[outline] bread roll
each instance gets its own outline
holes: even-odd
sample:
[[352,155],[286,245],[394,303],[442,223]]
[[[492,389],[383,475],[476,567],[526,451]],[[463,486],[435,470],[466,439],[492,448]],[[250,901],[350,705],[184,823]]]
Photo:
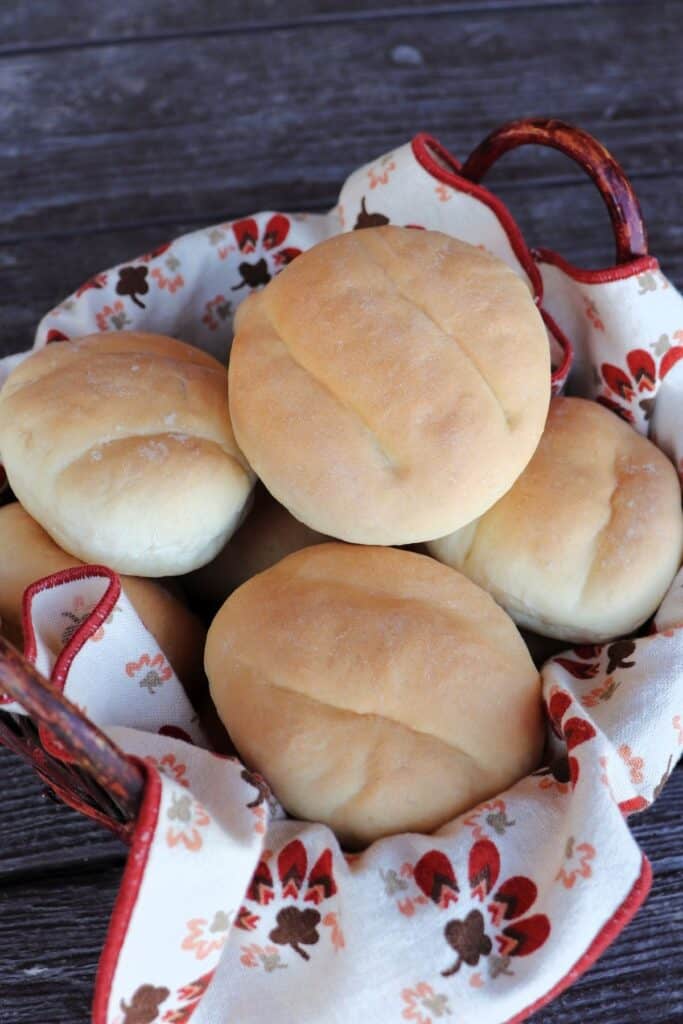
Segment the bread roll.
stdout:
[[221,604],[231,592],[251,577],[275,564],[286,556],[305,547],[324,542],[326,538],[298,521],[261,486],[257,485],[253,507],[244,522],[219,554],[207,565],[193,573],[187,580],[188,590],[203,602]]
[[652,614],[664,596],[680,564],[683,545],[683,523],[680,486],[674,468],[661,451],[602,405],[577,398],[557,398],[552,401],[546,429],[533,459],[509,492],[478,521],[429,545],[432,555],[461,571],[490,592],[518,624],[543,635],[574,642],[600,642],[631,632]]
[[[41,578],[83,564],[56,546],[46,532],[25,511],[18,502],[0,508],[0,609],[1,631],[15,644],[22,645],[22,600],[26,588]],[[181,601],[161,585],[150,580],[123,576],[121,580],[122,588],[146,627],[156,640],[192,699],[196,701],[207,687],[202,666],[205,630],[199,619],[189,611]],[[63,633],[50,639],[55,654],[63,647]],[[73,625],[73,620],[64,619],[64,630]]]
[[13,491],[27,510],[63,549],[84,561],[104,563],[119,572],[150,576],[179,575],[210,561],[239,524],[255,478],[232,437],[224,369],[217,361],[200,350],[168,337],[132,332],[113,332],[47,346],[15,368],[0,392],[0,453]]
[[543,737],[539,676],[515,627],[491,598],[461,575],[427,557],[400,550],[330,543],[301,550],[244,584],[227,600],[208,631],[205,664],[215,705],[243,759],[264,775],[292,815],[328,823],[348,846],[357,847],[384,835],[405,831],[431,831],[465,809],[498,792],[538,765]]
[[549,347],[543,323],[525,283],[496,257],[441,233],[384,226],[338,235],[303,254],[238,309],[229,373],[231,412],[237,441],[265,486],[295,517],[316,531],[352,542],[399,545],[438,537],[474,519],[505,493],[530,459],[543,429],[550,395]]

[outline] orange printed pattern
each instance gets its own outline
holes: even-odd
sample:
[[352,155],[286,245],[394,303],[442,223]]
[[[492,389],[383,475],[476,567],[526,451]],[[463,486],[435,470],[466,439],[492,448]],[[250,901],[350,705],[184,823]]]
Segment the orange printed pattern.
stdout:
[[226,943],[230,927],[232,912],[228,913],[218,910],[211,921],[204,918],[193,918],[186,923],[187,933],[181,944],[181,949],[192,952],[198,961],[206,959],[211,953],[220,951]]
[[644,760],[640,757],[633,754],[631,748],[626,744],[622,744],[618,749],[619,755],[629,769],[629,773],[630,779],[633,784],[641,784],[644,779],[643,771],[644,765]]
[[561,881],[565,888],[572,889],[579,878],[585,879],[591,877],[592,873],[591,862],[595,859],[596,850],[589,842],[577,843],[574,837],[570,836],[566,843],[565,856],[568,866],[562,866],[556,876],[556,880]]
[[401,1000],[405,1004],[401,1014],[402,1018],[415,1024],[433,1024],[432,1013],[437,1019],[452,1014],[448,1001],[448,997],[444,994],[437,994],[427,982],[419,982],[412,988],[404,988],[401,992]]
[[178,796],[173,792],[171,800],[171,804],[166,813],[167,819],[173,823],[168,826],[166,834],[166,842],[169,848],[174,848],[181,845],[190,852],[197,852],[203,847],[203,838],[200,830],[206,828],[211,822],[211,818],[201,803],[193,799],[191,795],[186,793]]

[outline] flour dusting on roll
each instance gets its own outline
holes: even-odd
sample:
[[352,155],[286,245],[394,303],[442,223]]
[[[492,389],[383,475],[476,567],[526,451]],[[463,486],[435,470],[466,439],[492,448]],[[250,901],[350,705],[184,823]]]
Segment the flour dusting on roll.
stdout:
[[360,846],[387,834],[406,831],[430,831],[538,767],[544,736],[539,675],[514,624],[487,594],[460,574],[428,557],[396,549],[328,543],[299,551],[244,584],[227,600],[208,632],[205,664],[215,705],[243,759],[263,774],[291,815],[328,823],[348,846]]
[[239,308],[229,370],[231,412],[237,441],[265,486],[296,518],[320,533],[356,543],[405,544],[438,537],[473,520],[503,495],[529,461],[543,430],[550,394],[550,365],[548,337],[527,285],[501,261],[486,252],[439,232],[383,227],[345,233],[328,240],[300,256]]
[[635,630],[656,610],[680,565],[683,546],[683,522],[680,485],[674,467],[659,449],[609,410],[594,402],[576,398],[555,398],[551,404],[547,426],[533,459],[508,493],[481,518],[457,532],[428,544],[431,553],[488,590],[519,624],[543,635],[575,642],[601,642]]
[[103,563],[122,573],[151,576],[178,575],[210,561],[240,523],[255,479],[235,441],[229,417],[225,370],[218,361],[196,348],[168,337],[134,332],[113,332],[54,344],[34,353],[13,371],[0,392],[0,455],[15,495],[60,547],[82,560]]

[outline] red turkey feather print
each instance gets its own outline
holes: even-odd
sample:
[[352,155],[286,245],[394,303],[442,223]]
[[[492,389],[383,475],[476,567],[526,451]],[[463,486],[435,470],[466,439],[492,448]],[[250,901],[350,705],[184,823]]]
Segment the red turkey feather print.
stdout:
[[482,839],[474,844],[470,852],[468,870],[469,883],[473,894],[482,899],[491,892],[496,883],[500,873],[500,856],[494,843],[487,839]]
[[289,219],[285,216],[281,214],[274,214],[267,223],[264,230],[263,241],[263,245],[265,249],[270,250],[279,246],[285,241],[289,230]]
[[441,908],[447,907],[449,903],[457,901],[459,889],[455,875],[450,860],[441,852],[433,850],[423,856],[416,864],[414,870],[414,880],[423,893]]
[[[460,914],[445,925],[443,933],[447,943],[457,955],[455,961],[441,971],[443,977],[450,977],[458,973],[463,966],[475,968],[483,961],[487,963],[489,976],[494,979],[501,974],[510,975],[509,961],[511,957],[531,955],[545,943],[551,932],[550,921],[544,913],[525,916],[538,900],[538,889],[534,881],[526,876],[515,875],[508,878],[496,889],[501,870],[501,855],[495,843],[487,838],[476,841],[470,849],[468,857],[469,908],[465,904]],[[450,903],[460,902],[455,869],[449,857],[442,851],[430,850],[419,859],[412,870],[412,876],[418,888],[441,910],[447,909]],[[485,983],[478,973],[473,982],[477,987]]]
[[305,848],[300,840],[294,840],[282,849],[277,859],[278,875],[281,883],[283,896],[296,898],[300,891],[307,872],[307,856]]
[[[320,853],[309,870],[311,859],[302,840],[294,839],[283,846],[275,858],[278,882],[274,881],[271,869],[274,853],[265,850],[247,889],[246,900],[265,907],[274,899],[277,910],[275,926],[266,932],[269,945],[254,943],[241,947],[241,964],[251,969],[261,965],[266,972],[286,966],[277,947],[293,950],[302,960],[309,961],[310,953],[303,947],[316,945],[324,936],[336,952],[346,945],[339,912],[334,904],[327,907],[324,917],[318,910],[306,905],[312,903],[316,907],[332,899],[339,892],[334,871],[334,857],[332,849],[327,847]],[[268,928],[260,913],[255,913],[244,904],[235,917],[235,927],[243,931],[254,932]]]
[[505,928],[496,938],[500,954],[508,956],[526,956],[535,952],[545,943],[550,933],[550,922],[545,915],[539,914],[517,922]]
[[[600,367],[600,375],[609,394],[601,393],[596,397],[598,401],[630,423],[634,423],[636,418],[633,406],[637,405],[646,422],[651,418],[656,394],[659,384],[683,356],[683,346],[671,344],[669,335],[663,334],[657,342],[651,345],[654,354],[641,347],[630,350],[626,355],[626,370],[611,363],[602,363]],[[675,331],[673,337],[679,339],[683,338],[683,332]],[[658,366],[656,357],[660,359]]]
[[259,232],[257,222],[253,217],[233,222],[232,227],[238,246],[240,252],[247,254],[254,252],[258,241]]
[[46,343],[50,344],[50,343],[70,340],[68,336],[62,332],[52,327],[47,333],[46,339]]
[[304,899],[317,904],[335,895],[337,891],[337,886],[333,875],[332,852],[328,847],[322,853],[310,871],[307,890]]
[[[233,292],[245,287],[252,289],[261,287],[268,283],[276,273],[295,259],[302,251],[300,247],[291,245],[284,245],[291,232],[291,219],[284,214],[274,213],[268,219],[261,234],[258,221],[252,216],[232,223],[232,230],[240,255],[256,257],[254,261],[243,260],[239,262],[237,268],[241,281],[232,287]],[[225,234],[220,228],[220,238]],[[228,255],[228,250],[223,249],[224,254]]]
[[[559,738],[563,738],[562,723],[564,716],[572,703],[572,698],[567,692],[560,690],[556,690],[552,695],[548,704],[548,712],[550,723],[555,733]],[[562,663],[559,659],[555,659],[558,663]]]
[[275,893],[272,874],[269,867],[265,856],[262,856],[251,880],[247,893],[247,898],[262,905],[267,905],[274,897]]
[[683,356],[683,346],[671,346],[663,357],[660,365],[659,374],[660,380],[664,378]]
[[627,402],[630,402],[634,396],[634,392],[633,383],[630,377],[620,368],[607,363],[603,363],[601,369],[602,375],[605,382],[610,389]]
[[488,908],[494,925],[498,926],[502,920],[510,920],[518,917],[525,913],[534,903],[538,894],[537,886],[529,879],[523,876],[514,876],[503,883],[496,892],[491,903]]
[[642,349],[637,349],[628,353],[627,358],[627,364],[639,392],[654,390],[657,382],[657,371],[655,362],[652,356],[646,351]]

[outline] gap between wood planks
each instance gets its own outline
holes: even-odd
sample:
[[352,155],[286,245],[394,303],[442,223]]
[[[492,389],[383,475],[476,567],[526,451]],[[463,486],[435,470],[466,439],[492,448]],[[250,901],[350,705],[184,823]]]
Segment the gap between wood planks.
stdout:
[[497,12],[523,12],[527,10],[615,6],[642,6],[641,0],[460,0],[460,2],[386,7],[368,10],[343,10],[309,14],[298,17],[265,18],[207,27],[150,32],[133,35],[124,33],[93,39],[70,40],[65,39],[35,44],[0,46],[0,58],[24,57],[47,52],[169,42],[170,41],[266,32],[312,27],[324,28],[347,24],[421,17],[436,17]]
[[[156,227],[177,227],[182,224],[182,233],[213,224],[226,223],[251,215],[256,211],[241,209],[215,209],[195,214],[186,214],[181,211],[176,215],[153,217],[128,221],[120,220],[89,226],[83,226],[52,231],[30,232],[0,237],[0,246],[17,246],[25,243],[55,241],[64,241],[76,238],[118,233]],[[592,181],[578,172],[573,174],[541,177],[513,182],[490,184],[491,189],[504,199],[517,193],[523,194],[548,188],[570,189],[577,187],[587,191],[596,188]],[[339,194],[338,190],[329,194],[328,198],[307,203],[301,202],[296,203],[296,212],[323,214],[334,208]],[[677,183],[677,177],[671,171],[654,169],[649,171],[637,171],[627,176],[635,186],[638,182],[670,179],[672,183]]]

